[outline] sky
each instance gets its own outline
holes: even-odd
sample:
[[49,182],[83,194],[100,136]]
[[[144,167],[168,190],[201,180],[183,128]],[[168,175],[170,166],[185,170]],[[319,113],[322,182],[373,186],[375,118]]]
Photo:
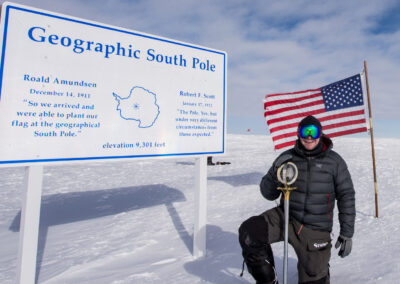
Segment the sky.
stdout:
[[228,55],[228,88],[227,133],[268,134],[267,126],[264,118],[263,99],[267,93],[291,92],[317,88],[334,82],[361,72],[364,68],[364,59],[367,63],[371,98],[374,133],[379,137],[400,137],[400,74],[400,4],[397,0],[313,1],[268,1],[176,0],[165,1],[149,0],[130,1],[126,0],[76,0],[64,1],[42,0],[17,0],[13,2],[81,18],[220,50],[226,51]]

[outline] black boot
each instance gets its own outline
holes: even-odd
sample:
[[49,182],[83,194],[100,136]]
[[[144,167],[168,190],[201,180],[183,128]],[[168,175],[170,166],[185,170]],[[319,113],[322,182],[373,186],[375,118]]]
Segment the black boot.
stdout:
[[243,257],[249,272],[257,282],[255,283],[264,284],[274,284],[278,283],[274,265],[274,261],[272,249],[268,242],[268,225],[262,216],[254,216],[243,222],[239,229],[239,241],[243,251],[242,252]]
[[246,256],[245,261],[246,265],[249,272],[253,277],[256,281],[257,284],[277,284],[278,282],[274,264],[267,260],[271,257],[267,255],[260,256],[255,260],[252,256]]

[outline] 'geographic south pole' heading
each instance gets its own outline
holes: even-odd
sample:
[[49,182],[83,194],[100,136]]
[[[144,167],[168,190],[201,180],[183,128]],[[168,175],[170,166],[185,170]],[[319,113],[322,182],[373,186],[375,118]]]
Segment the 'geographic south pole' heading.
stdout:
[[66,35],[59,35],[55,33],[49,33],[45,28],[38,26],[34,26],[29,29],[27,34],[30,40],[39,43],[54,45],[56,47],[70,48],[74,53],[79,54],[87,52],[93,52],[101,54],[105,58],[110,58],[113,56],[118,56],[130,58],[137,60],[145,59],[150,62],[154,62],[183,67],[188,67],[204,71],[215,72],[216,68],[215,64],[211,63],[209,59],[203,60],[203,61],[195,57],[188,59],[181,54],[168,55],[159,53],[154,48],[149,48],[145,51],[135,48],[133,44],[126,45],[122,45],[119,41],[112,44],[99,42],[77,38],[72,38]]

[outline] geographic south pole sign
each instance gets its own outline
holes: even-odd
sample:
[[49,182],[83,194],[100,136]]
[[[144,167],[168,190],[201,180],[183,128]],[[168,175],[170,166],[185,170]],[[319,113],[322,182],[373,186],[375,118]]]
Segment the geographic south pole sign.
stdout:
[[192,155],[212,155],[225,153],[227,56],[225,52],[58,14],[4,2],[1,13],[1,30],[2,34],[0,76],[0,165],[64,162],[70,161],[146,157]]

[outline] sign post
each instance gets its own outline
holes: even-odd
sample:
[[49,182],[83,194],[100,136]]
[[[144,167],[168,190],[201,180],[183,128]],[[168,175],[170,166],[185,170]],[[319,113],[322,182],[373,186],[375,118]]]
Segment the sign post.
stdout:
[[43,172],[43,166],[39,165],[25,167],[25,190],[22,202],[20,229],[20,240],[18,266],[18,283],[35,284],[37,250],[39,227],[42,188]]
[[197,258],[206,255],[206,234],[207,212],[207,156],[202,156],[196,159],[196,166],[195,189],[195,219],[193,239],[193,254],[195,258]]

